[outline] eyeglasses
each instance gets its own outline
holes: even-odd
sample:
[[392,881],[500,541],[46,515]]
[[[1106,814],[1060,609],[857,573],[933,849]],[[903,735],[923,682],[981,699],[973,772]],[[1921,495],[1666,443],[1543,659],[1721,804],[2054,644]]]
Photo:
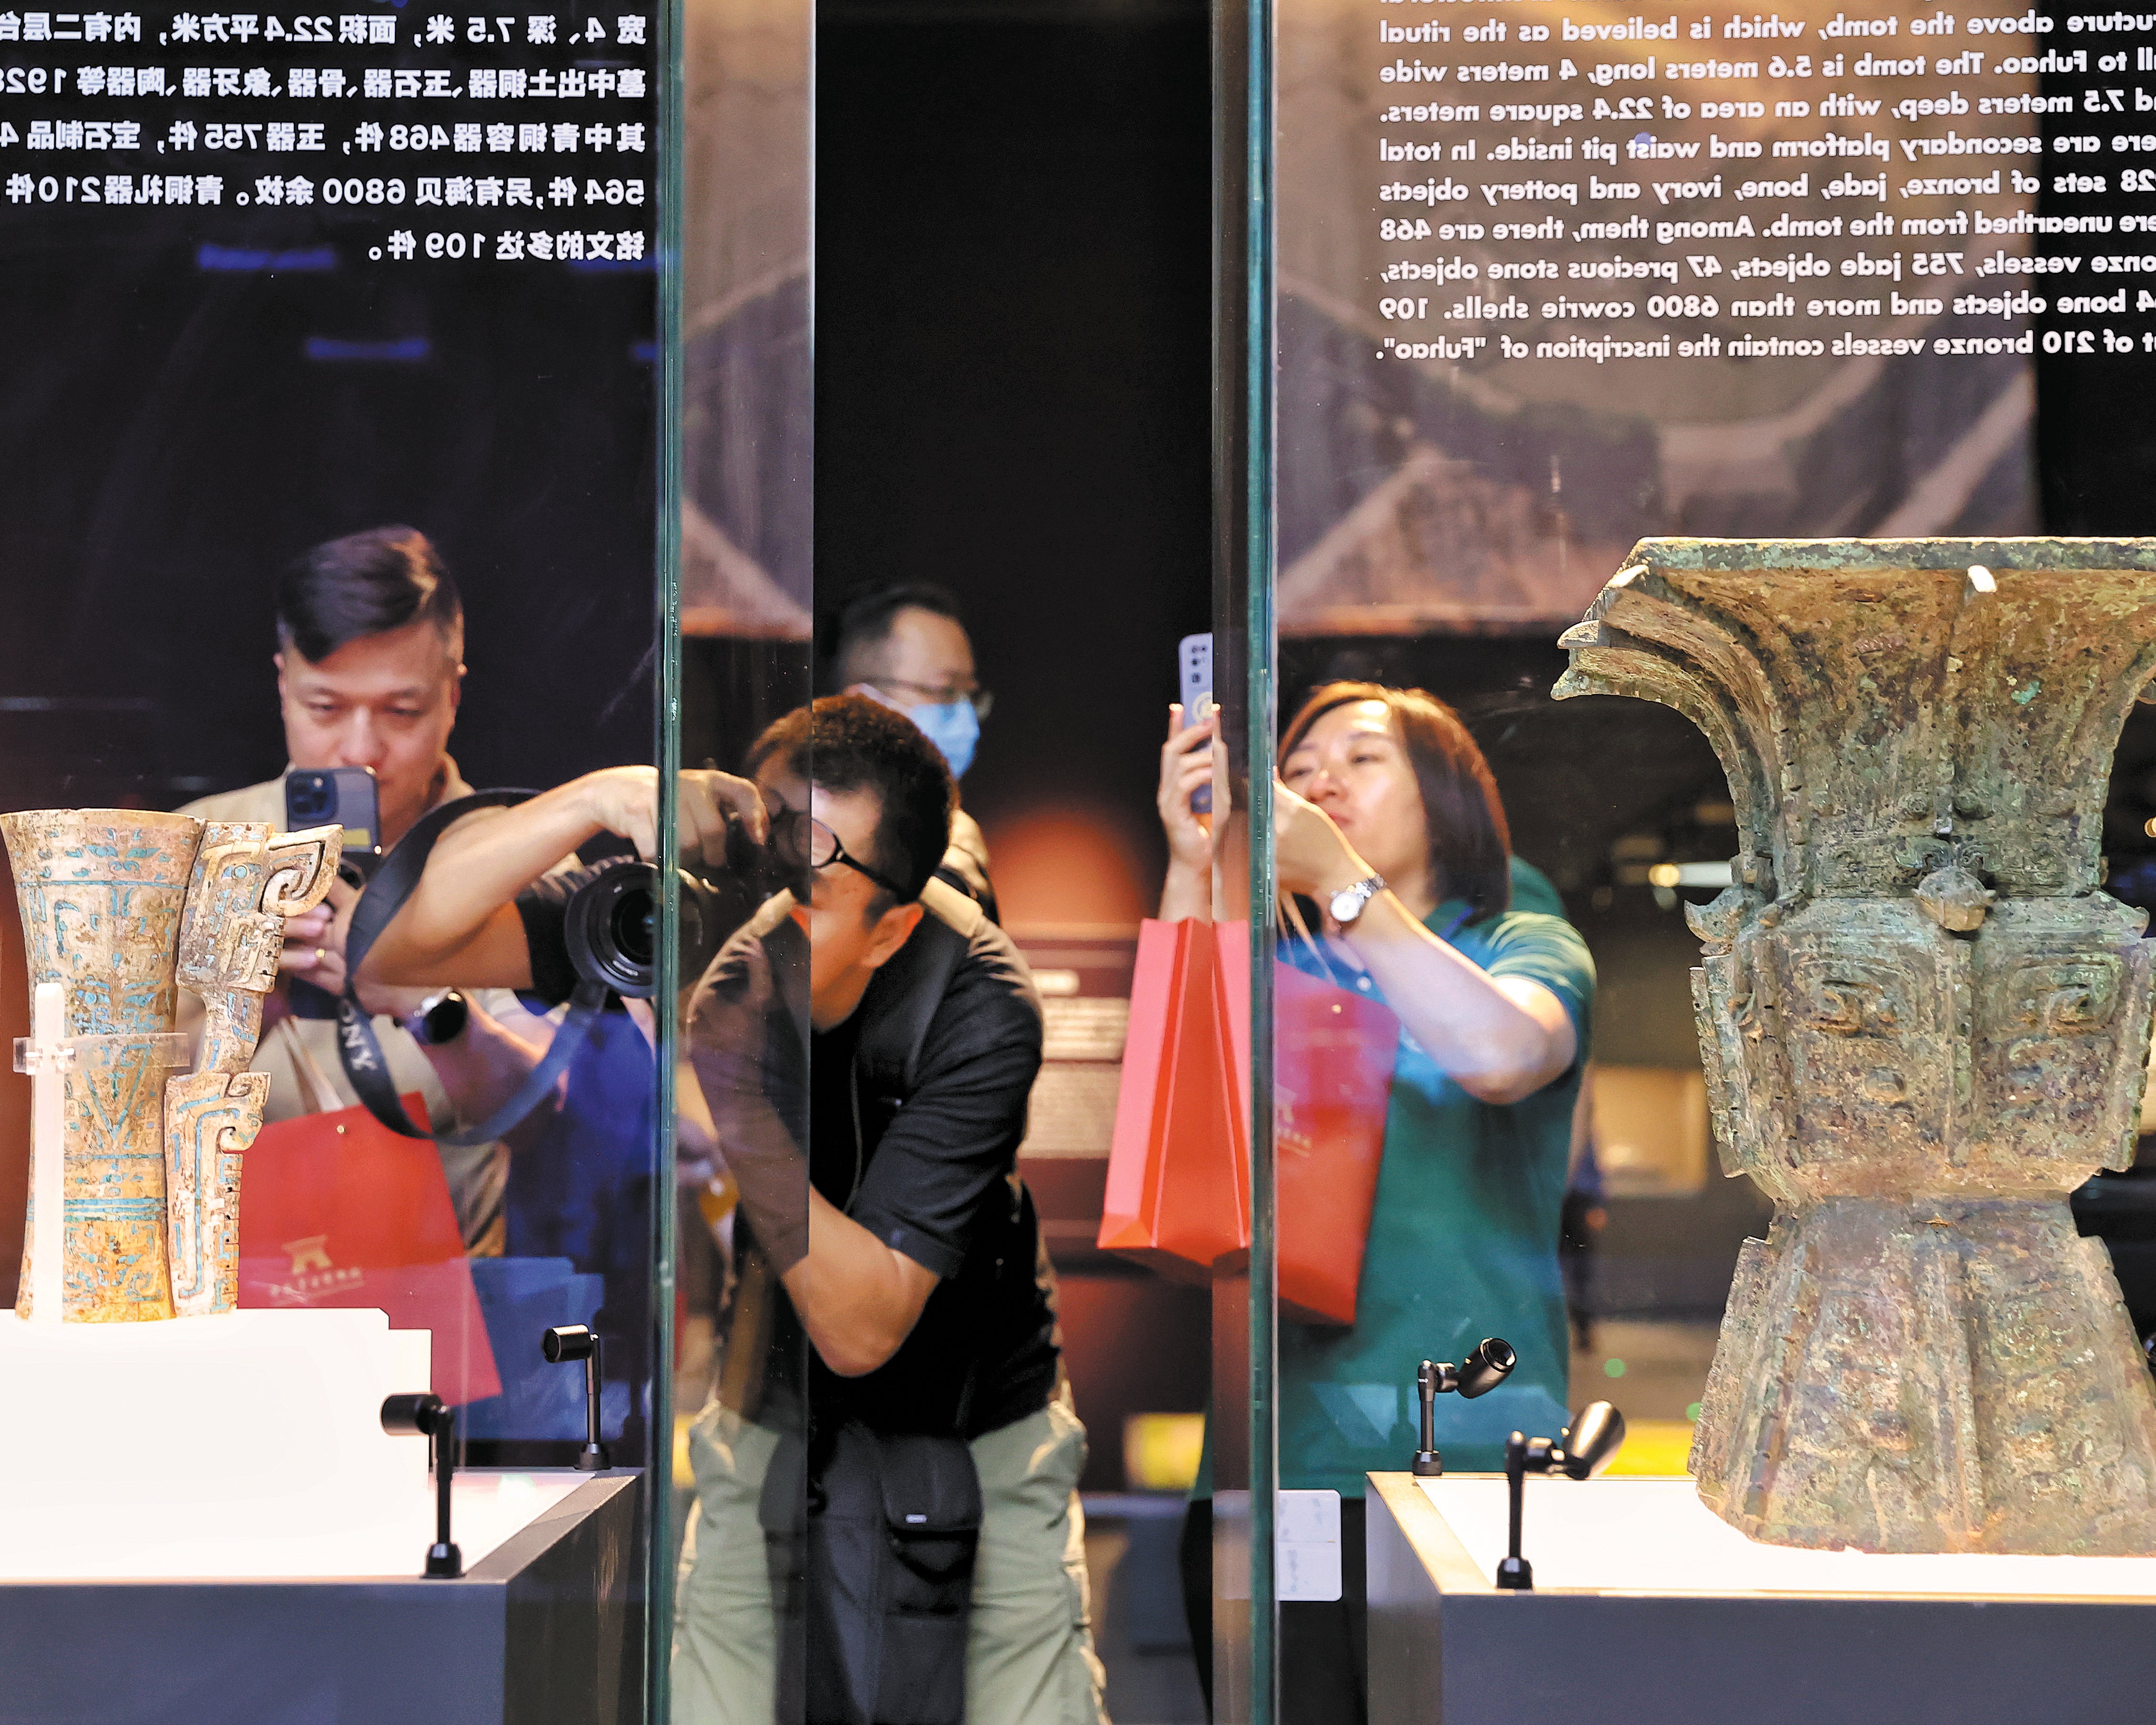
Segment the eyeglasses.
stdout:
[[986,721],[995,702],[993,692],[977,688],[967,689],[956,686],[937,688],[909,680],[885,676],[873,679],[873,687],[888,691],[909,691],[927,698],[927,704],[946,705],[962,701],[971,704],[978,719]]
[[790,866],[820,870],[837,863],[854,870],[904,903],[914,897],[882,873],[847,853],[834,833],[824,823],[801,810],[782,807],[771,814],[772,849]]

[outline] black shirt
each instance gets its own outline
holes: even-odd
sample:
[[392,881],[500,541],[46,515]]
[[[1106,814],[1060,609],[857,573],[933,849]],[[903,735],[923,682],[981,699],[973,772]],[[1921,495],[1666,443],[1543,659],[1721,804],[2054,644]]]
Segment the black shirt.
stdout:
[[[921,930],[872,982],[861,1005],[846,1023],[809,1038],[810,1178],[817,1190],[882,1241],[941,1277],[911,1333],[884,1367],[859,1378],[840,1378],[806,1348],[811,1406],[818,1420],[852,1414],[878,1431],[958,1431],[970,1437],[1035,1413],[1054,1392],[1060,1355],[1053,1290],[1030,1199],[1014,1173],[1030,1091],[1040,1060],[1040,1013],[1028,971],[1008,937],[972,906],[932,885]],[[891,1034],[925,988],[938,988],[909,1077],[892,1068],[891,1052],[911,1037]]]
[[[829,1032],[808,1036],[808,1174],[818,1191],[873,1235],[940,1277],[911,1332],[883,1368],[853,1379],[830,1373],[808,1344],[788,1305],[780,1301],[773,1389],[798,1391],[804,1362],[809,1403],[818,1422],[852,1414],[880,1431],[986,1432],[1040,1410],[1055,1390],[1060,1353],[1052,1283],[1030,1198],[1014,1175],[1029,1093],[1041,1060],[1041,1014],[1028,969],[1009,937],[959,891],[932,880],[916,933],[875,975],[855,1014]],[[799,1133],[803,1019],[776,997],[766,1014],[765,1090],[778,1118]],[[562,943],[559,888],[543,884],[521,901],[535,982],[542,992],[566,995],[572,977]],[[798,969],[798,932],[783,922],[767,939],[778,972]],[[706,980],[729,962],[723,951]]]
[[[878,1106],[855,1063],[859,1024],[851,1020],[829,1032],[812,1035],[810,1053],[811,1178],[818,1192],[896,1249],[942,1276],[909,1336],[885,1367],[858,1378],[840,1378],[807,1349],[810,1398],[819,1421],[850,1413],[878,1431],[958,1431],[969,1436],[1011,1423],[1045,1406],[1055,1386],[1059,1354],[1051,1281],[1042,1273],[1036,1222],[1029,1194],[1004,1173],[983,1172],[970,1158],[937,1153],[956,1145],[897,1147],[888,1135],[871,1144]],[[783,1337],[798,1333],[789,1311],[782,1321]]]

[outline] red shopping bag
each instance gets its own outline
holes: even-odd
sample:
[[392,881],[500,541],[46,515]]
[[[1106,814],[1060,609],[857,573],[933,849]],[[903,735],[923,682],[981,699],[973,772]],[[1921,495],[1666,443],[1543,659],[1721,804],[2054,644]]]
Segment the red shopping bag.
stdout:
[[1148,920],[1142,924],[1133,977],[1130,1015],[1098,1244],[1183,1280],[1204,1280],[1214,1266],[1248,1248],[1247,1154],[1240,1149],[1241,1124],[1219,1035],[1217,966],[1212,924],[1192,920],[1170,923]]
[[[1178,1276],[1238,1267],[1249,1246],[1250,1009],[1248,923],[1142,924],[1099,1245]],[[1284,1314],[1307,1322],[1352,1324],[1382,1155],[1399,1024],[1386,1007],[1285,965],[1276,966],[1274,1098],[1279,1293]]]
[[[439,1153],[429,1140],[403,1137],[386,1129],[363,1106],[303,1116],[264,1127],[245,1154],[239,1214],[239,1302],[242,1307],[374,1307],[386,1311],[392,1327],[432,1331],[431,1389],[452,1405],[500,1394],[501,1388]],[[428,1125],[423,1098],[411,1092],[401,1098],[415,1126]]]
[[[1280,962],[1274,966],[1274,1117],[1277,1291],[1282,1314],[1304,1322],[1352,1325],[1380,1169],[1399,1029],[1397,1016],[1373,1000]],[[1220,1013],[1230,1067],[1237,1076],[1238,1125],[1250,1119],[1250,1006],[1248,924],[1217,924]]]

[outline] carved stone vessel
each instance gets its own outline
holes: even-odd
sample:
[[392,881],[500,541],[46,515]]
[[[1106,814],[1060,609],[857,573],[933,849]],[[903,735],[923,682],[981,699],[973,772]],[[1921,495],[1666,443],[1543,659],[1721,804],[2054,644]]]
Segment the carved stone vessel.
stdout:
[[1635,695],[1676,708],[1707,734],[1728,777],[1742,845],[1728,891],[1686,914],[1705,950],[1692,984],[1714,1129],[1726,1172],[1751,1174],[1778,1207],[1768,1239],[1744,1245],[1697,1429],[1691,1464],[1702,1500],[1749,1536],[1774,1543],[1882,1552],[2156,1553],[2156,1394],[2100,1240],[2078,1237],[2066,1199],[2096,1169],[2128,1164],[2149,1045],[2153,968],[2142,913],[2099,891],[2101,812],[2123,716],[2156,672],[2156,542],[2000,541],[1643,542],[1563,642],[1573,662],[1554,693]]
[[[240,1157],[259,1128],[269,1077],[248,1071],[283,942],[283,919],[321,902],[336,870],[341,829],[279,834],[265,824],[208,823],[177,814],[92,809],[0,814],[0,828],[15,878],[32,987],[57,983],[64,993],[60,1040],[28,1049],[33,1070],[64,1086],[59,1216],[41,1214],[35,1177],[17,1313],[33,1317],[38,1281],[60,1287],[60,1315],[68,1322],[126,1322],[233,1310],[237,1305],[237,1213]],[[194,1070],[167,1078],[187,1059],[172,1047],[178,984],[202,996],[207,1018]],[[58,1249],[58,1279],[37,1275],[42,1253]]]

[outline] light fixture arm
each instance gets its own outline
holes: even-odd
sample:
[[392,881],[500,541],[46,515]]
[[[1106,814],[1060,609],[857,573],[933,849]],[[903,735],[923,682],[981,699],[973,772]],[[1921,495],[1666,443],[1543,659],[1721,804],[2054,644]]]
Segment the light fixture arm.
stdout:
[[1495,1584],[1501,1590],[1528,1591],[1534,1589],[1532,1567],[1522,1553],[1525,1476],[1529,1473],[1554,1474],[1584,1481],[1606,1469],[1623,1442],[1626,1429],[1622,1414],[1607,1401],[1598,1401],[1587,1406],[1555,1440],[1544,1437],[1529,1439],[1518,1430],[1510,1433],[1505,1446],[1505,1469],[1508,1496],[1508,1549],[1496,1571]]
[[1417,1368],[1417,1388],[1419,1406],[1419,1447],[1413,1459],[1412,1471],[1418,1476],[1432,1477],[1442,1475],[1443,1463],[1435,1442],[1435,1398],[1438,1394],[1457,1393],[1466,1400],[1479,1397],[1493,1389],[1508,1375],[1517,1363],[1516,1351],[1502,1338],[1487,1337],[1458,1365],[1424,1359]]

